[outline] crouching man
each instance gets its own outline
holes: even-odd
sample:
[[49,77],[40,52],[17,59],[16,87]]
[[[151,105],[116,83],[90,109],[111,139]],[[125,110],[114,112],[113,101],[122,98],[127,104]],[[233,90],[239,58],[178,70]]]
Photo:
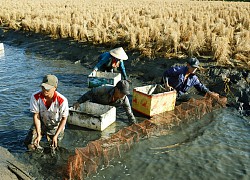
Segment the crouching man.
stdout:
[[122,106],[124,109],[128,117],[130,124],[136,123],[136,120],[131,109],[130,103],[128,98],[127,96],[129,93],[129,84],[127,80],[122,80],[117,83],[115,87],[110,85],[98,86],[100,87],[93,88],[80,97],[73,105],[73,106],[76,110],[82,102],[83,103],[89,100],[90,101],[94,103],[96,103],[104,105],[108,105],[117,107]]
[[49,141],[52,148],[56,148],[58,146],[58,142],[63,139],[64,131],[68,115],[69,114],[68,101],[63,95],[56,91],[58,84],[58,78],[54,75],[46,75],[43,79],[41,85],[41,90],[32,94],[30,101],[30,110],[33,114],[33,124],[25,140],[25,144],[29,150],[35,150],[42,147],[39,144],[43,136],[46,136],[48,141]]
[[220,95],[216,93],[209,90],[205,85],[200,82],[196,74],[195,73],[198,68],[200,68],[199,64],[199,60],[196,58],[189,58],[187,61],[187,65],[185,66],[178,66],[172,67],[166,70],[163,75],[161,84],[162,83],[167,90],[170,90],[175,89],[177,92],[177,100],[180,101],[186,101],[190,99],[190,97],[187,93],[190,88],[194,87],[200,92],[208,93],[210,96],[215,98],[219,96]]

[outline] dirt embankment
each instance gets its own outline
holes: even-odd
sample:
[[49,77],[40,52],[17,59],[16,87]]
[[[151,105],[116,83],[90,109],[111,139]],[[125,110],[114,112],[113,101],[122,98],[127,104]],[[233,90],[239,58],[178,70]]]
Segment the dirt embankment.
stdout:
[[22,179],[23,180],[28,180],[33,179],[26,171],[27,169],[31,167],[27,167],[27,166],[22,164],[16,160],[14,156],[6,149],[2,147],[0,147],[0,171],[1,179],[6,180],[18,180]]

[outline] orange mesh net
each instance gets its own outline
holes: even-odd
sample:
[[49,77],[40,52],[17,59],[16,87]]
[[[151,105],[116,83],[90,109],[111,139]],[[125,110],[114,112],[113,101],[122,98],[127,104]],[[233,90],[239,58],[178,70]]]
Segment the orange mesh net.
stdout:
[[198,99],[191,99],[187,102],[185,102],[175,107],[174,111],[165,112],[154,116],[149,120],[144,120],[143,122],[126,127],[113,134],[110,138],[96,140],[88,143],[86,147],[78,148],[75,149],[75,155],[69,157],[67,167],[67,173],[65,179],[83,179],[91,174],[96,173],[99,167],[102,165],[108,166],[110,161],[116,157],[121,157],[121,154],[129,150],[132,145],[140,140],[140,139],[149,137],[167,129],[171,129],[172,127],[184,122],[188,122],[195,119],[199,119],[205,114],[210,112],[215,109],[221,108],[226,106],[227,100],[225,97],[211,97],[207,94],[204,98]]

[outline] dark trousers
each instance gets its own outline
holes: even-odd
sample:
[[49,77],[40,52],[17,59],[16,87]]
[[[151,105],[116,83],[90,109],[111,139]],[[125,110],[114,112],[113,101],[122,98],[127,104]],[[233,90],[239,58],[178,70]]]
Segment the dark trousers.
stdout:
[[[24,141],[24,143],[28,148],[28,145],[32,144],[33,145],[35,140],[37,137],[37,132],[35,127],[34,124],[33,124],[30,129]],[[48,142],[51,143],[51,142],[53,138],[55,136],[48,133],[48,128],[43,124],[45,123],[41,123],[41,130],[42,136],[46,136]],[[63,130],[62,133],[61,131],[58,137],[58,142],[59,142],[63,139],[64,135],[64,134]]]

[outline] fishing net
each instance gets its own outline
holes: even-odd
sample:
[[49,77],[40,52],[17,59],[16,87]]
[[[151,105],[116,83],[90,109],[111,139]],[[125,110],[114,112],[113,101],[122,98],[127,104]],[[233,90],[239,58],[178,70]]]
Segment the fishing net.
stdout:
[[216,109],[226,106],[227,100],[225,97],[212,97],[208,95],[200,99],[191,99],[187,102],[184,102],[177,106],[176,106],[174,110],[166,112],[156,115],[151,118],[140,123],[134,124],[128,127],[126,127],[113,134],[109,138],[96,140],[88,143],[86,147],[78,148],[75,149],[75,155],[69,157],[67,165],[67,174],[65,179],[83,179],[91,174],[96,173],[100,166],[108,166],[111,160],[117,157],[121,157],[123,153],[130,150],[131,146],[140,140],[140,139],[147,138],[165,131],[166,129],[170,129],[174,126],[178,125],[181,123],[188,122],[192,120],[199,119],[204,115]]

